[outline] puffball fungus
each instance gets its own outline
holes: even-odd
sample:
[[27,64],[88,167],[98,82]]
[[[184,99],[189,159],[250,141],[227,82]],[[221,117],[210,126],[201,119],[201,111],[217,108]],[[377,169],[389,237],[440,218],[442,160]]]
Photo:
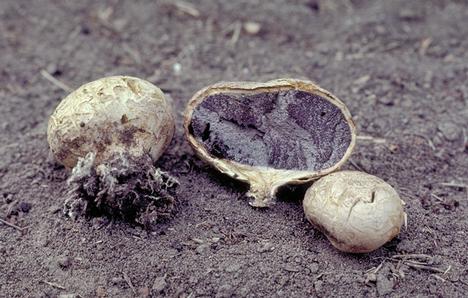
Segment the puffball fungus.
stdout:
[[392,239],[399,233],[406,216],[403,210],[403,202],[396,191],[388,184],[378,177],[357,171],[344,171],[331,174],[322,178],[316,182],[307,190],[303,204],[306,217],[314,226],[325,234],[334,247],[342,251],[353,253],[364,253],[373,251]]
[[197,92],[188,103],[185,118],[186,137],[197,154],[220,171],[234,178],[250,184],[249,196],[255,198],[250,204],[257,207],[268,207],[272,202],[279,187],[288,184],[301,184],[311,181],[336,170],[345,162],[352,152],[355,142],[355,127],[348,110],[342,102],[329,92],[309,81],[290,79],[280,79],[264,83],[248,82],[221,82],[205,88]]
[[167,174],[156,169],[153,164],[161,155],[172,139],[175,127],[171,109],[161,90],[149,82],[138,78],[126,76],[114,76],[100,79],[83,85],[63,99],[49,119],[48,128],[48,140],[51,150],[57,161],[69,168],[73,168],[72,174],[68,182],[71,186],[69,195],[65,203],[65,213],[75,218],[83,213],[104,213],[118,216],[144,224],[150,224],[157,220],[161,214],[166,214],[171,210],[173,201],[172,193],[177,181]]
[[58,161],[69,168],[74,167],[79,159],[92,151],[96,155],[95,162],[99,164],[110,159],[116,154],[125,153],[136,158],[148,153],[154,161],[158,159],[172,139],[175,126],[171,109],[166,101],[163,93],[159,88],[148,82],[138,78],[126,76],[114,76],[100,79],[83,85],[63,99],[49,119],[48,130],[48,141],[52,152]]

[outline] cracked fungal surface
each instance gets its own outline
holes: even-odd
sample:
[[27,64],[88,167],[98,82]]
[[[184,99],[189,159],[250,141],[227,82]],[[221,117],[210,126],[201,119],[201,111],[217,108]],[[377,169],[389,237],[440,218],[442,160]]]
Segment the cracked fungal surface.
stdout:
[[261,166],[280,169],[318,171],[331,167],[342,159],[351,142],[351,130],[347,121],[339,108],[326,99],[318,95],[298,90],[287,90],[253,94],[225,93],[219,93],[206,97],[202,103],[197,106],[193,112],[189,129],[191,133],[206,149],[214,157],[227,159],[253,166]]

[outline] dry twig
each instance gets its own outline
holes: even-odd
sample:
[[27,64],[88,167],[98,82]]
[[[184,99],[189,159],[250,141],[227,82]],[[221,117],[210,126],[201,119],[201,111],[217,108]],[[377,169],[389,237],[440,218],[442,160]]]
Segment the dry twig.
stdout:
[[65,287],[60,285],[56,283],[43,280],[42,282],[52,287],[63,290],[67,290],[66,289]]
[[349,159],[350,164],[356,168],[358,170],[363,172],[368,173],[368,171],[362,167],[360,166],[355,162],[351,159]]
[[45,70],[43,68],[40,72],[40,73],[43,77],[54,85],[67,92],[71,92],[72,90],[72,88],[60,81],[54,77],[49,73]]
[[434,257],[424,254],[399,254],[391,257],[390,260],[399,262],[411,268],[416,269],[429,271],[437,273],[441,273],[445,275],[451,268],[451,265],[445,270],[442,269],[433,265],[434,261]]
[[445,200],[439,196],[433,193],[431,193],[431,196],[435,198],[436,199],[441,202],[445,202]]
[[20,227],[5,220],[0,218],[0,222],[10,227],[17,229],[17,230],[22,231],[26,229],[27,228],[29,227],[25,226],[27,227]]
[[436,274],[431,274],[431,276],[435,277],[437,279],[442,281],[443,282],[447,281],[445,279],[441,277]]
[[412,268],[424,270],[440,273],[444,273],[445,271],[436,267],[424,265],[418,264],[411,262],[404,262],[404,264]]
[[183,1],[174,1],[173,4],[177,10],[181,11],[181,12],[189,15],[196,18],[200,16],[200,12],[191,4]]
[[439,185],[449,187],[459,188],[463,188],[468,189],[468,185],[460,183],[447,182],[445,183],[439,183]]
[[122,272],[124,279],[134,294],[137,294],[135,287],[134,287],[130,278],[125,271]]
[[375,138],[371,136],[361,135],[359,135],[355,138],[359,141],[369,141],[378,144],[383,144],[387,142],[386,139],[382,138]]
[[429,37],[430,38],[424,38],[426,39],[422,40],[419,50],[419,54],[420,56],[424,56],[425,55],[427,50],[430,46],[433,40]]
[[382,267],[385,262],[385,260],[381,262],[377,267],[373,267],[367,270],[366,272],[369,273],[374,273],[374,274],[378,273],[378,272]]
[[432,256],[425,254],[397,254],[392,256],[392,259],[406,259],[410,258],[417,259],[421,259],[432,260],[433,258]]
[[242,24],[239,22],[238,22],[233,25],[233,31],[231,39],[229,43],[232,45],[235,45],[237,42],[240,36],[241,31],[242,27]]

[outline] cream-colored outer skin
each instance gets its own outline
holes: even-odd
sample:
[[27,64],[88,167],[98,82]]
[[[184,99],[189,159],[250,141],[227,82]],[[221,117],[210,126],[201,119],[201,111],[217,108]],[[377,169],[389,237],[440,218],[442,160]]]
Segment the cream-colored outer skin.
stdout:
[[95,164],[100,164],[115,154],[126,153],[134,157],[138,157],[148,153],[153,160],[157,160],[171,141],[175,127],[172,111],[161,90],[153,84],[138,78],[126,76],[113,76],[103,78],[83,85],[63,99],[50,117],[48,125],[48,142],[53,153],[59,162],[70,168],[76,165],[78,158],[83,157],[90,152],[94,152],[96,156]]
[[353,253],[364,253],[373,251],[392,239],[399,233],[406,216],[403,210],[403,203],[398,194],[391,186],[378,177],[361,172],[353,171],[341,171],[325,176],[313,184],[306,193],[303,203],[306,218],[317,228],[324,233],[333,245],[341,251]]
[[[309,182],[338,169],[350,156],[354,147],[356,139],[356,129],[350,113],[345,104],[333,95],[310,81],[293,79],[277,79],[266,83],[250,82],[221,82],[207,87],[197,92],[189,102],[185,114],[185,123],[184,123],[187,140],[199,156],[220,171],[236,179],[250,184],[250,192],[247,194],[255,199],[250,204],[256,207],[268,207],[273,203],[274,197],[279,187],[288,184],[301,184]],[[329,101],[340,109],[349,125],[352,138],[349,146],[342,159],[332,167],[319,171],[303,171],[275,169],[266,167],[256,167],[240,163],[225,159],[220,159],[210,155],[203,145],[197,141],[195,137],[190,133],[189,128],[194,109],[207,97],[214,94],[223,93],[230,93],[253,94],[265,92],[286,91],[288,90],[300,90],[319,95]]]

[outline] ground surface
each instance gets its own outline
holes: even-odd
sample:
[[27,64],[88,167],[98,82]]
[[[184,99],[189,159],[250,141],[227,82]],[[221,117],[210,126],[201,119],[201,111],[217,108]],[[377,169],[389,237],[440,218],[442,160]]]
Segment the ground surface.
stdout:
[[[53,297],[63,294],[118,297],[160,295],[173,297],[244,296],[250,297],[359,296],[426,296],[461,297],[468,291],[467,208],[468,160],[467,156],[468,82],[468,3],[462,1],[326,1],[194,1],[195,10],[159,1],[0,1],[0,219],[27,229],[22,230],[0,223],[0,297]],[[346,168],[358,167],[383,178],[395,187],[407,203],[408,227],[398,238],[373,253],[362,255],[343,254],[334,249],[323,235],[316,231],[305,221],[301,207],[301,191],[284,191],[276,206],[268,210],[256,210],[247,205],[244,186],[217,173],[196,158],[182,137],[181,114],[188,99],[201,87],[220,80],[266,80],[285,76],[310,78],[345,101],[354,115],[361,137],[356,150]],[[66,86],[55,86],[49,75],[73,88],[93,79],[113,74],[127,74],[146,78],[171,95],[178,118],[178,132],[170,148],[157,164],[181,180],[178,198],[181,202],[179,211],[174,218],[151,233],[118,221],[109,223],[104,218],[72,223],[60,213],[66,191],[67,171],[49,162],[45,130],[48,117],[66,92]],[[261,24],[260,32],[250,35],[241,25],[248,20]],[[399,263],[401,254],[424,254],[428,256],[405,256],[410,259]]]

